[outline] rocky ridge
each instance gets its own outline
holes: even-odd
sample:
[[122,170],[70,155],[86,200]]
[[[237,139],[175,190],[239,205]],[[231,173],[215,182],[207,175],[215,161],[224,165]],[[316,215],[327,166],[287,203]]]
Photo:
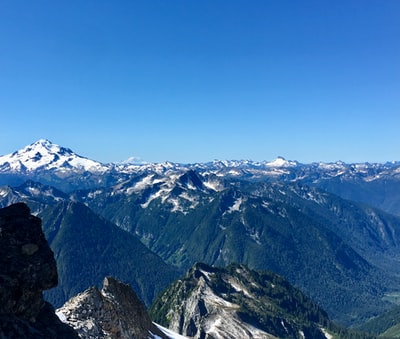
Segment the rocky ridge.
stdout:
[[196,264],[185,277],[172,284],[156,301],[151,308],[151,314],[155,321],[183,335],[198,339],[209,338],[327,338],[328,328],[333,326],[325,312],[309,299],[277,275],[270,273],[250,270],[243,265],[232,264],[225,269],[212,267],[204,264]]
[[138,298],[129,285],[122,283],[111,277],[105,277],[101,291],[96,287],[92,287],[72,298],[62,307],[57,310],[57,314],[61,320],[73,327],[78,333],[80,337],[85,339],[96,338],[168,338],[157,326],[153,324],[143,304]]

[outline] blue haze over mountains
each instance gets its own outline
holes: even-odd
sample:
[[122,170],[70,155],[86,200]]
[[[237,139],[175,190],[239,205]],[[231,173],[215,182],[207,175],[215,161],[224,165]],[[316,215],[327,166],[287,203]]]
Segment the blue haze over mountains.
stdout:
[[[316,163],[304,164],[279,158],[271,162],[233,161],[216,161],[209,163],[187,164],[166,163],[137,165],[131,164],[103,164],[78,155],[68,148],[58,146],[47,140],[40,140],[23,149],[0,157],[0,207],[19,201],[25,201],[34,213],[42,217],[44,231],[55,254],[60,272],[60,286],[48,296],[58,305],[81,290],[98,282],[104,277],[93,273],[100,270],[101,262],[108,262],[104,273],[127,279],[127,273],[112,262],[128,263],[139,252],[159,270],[156,284],[144,287],[145,265],[136,264],[137,270],[129,282],[148,305],[160,291],[197,261],[223,266],[236,262],[245,264],[254,269],[271,270],[285,277],[321,305],[332,318],[346,325],[359,323],[395,306],[389,296],[398,291],[400,267],[400,162],[377,164]],[[121,248],[120,258],[110,259],[116,248]],[[76,244],[75,251],[69,251],[66,244]],[[80,277],[79,284],[74,286],[70,279]],[[83,260],[80,265],[72,264],[76,259]],[[104,248],[95,244],[104,243]]]

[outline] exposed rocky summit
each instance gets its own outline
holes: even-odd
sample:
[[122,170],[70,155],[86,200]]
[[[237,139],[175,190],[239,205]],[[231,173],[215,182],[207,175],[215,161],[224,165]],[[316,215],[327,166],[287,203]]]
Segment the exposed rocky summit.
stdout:
[[157,328],[152,322],[143,304],[136,295],[129,285],[122,283],[111,277],[105,277],[101,291],[96,287],[92,287],[72,298],[62,307],[57,310],[57,315],[65,322],[72,326],[78,333],[81,338],[169,338]]
[[28,207],[24,204],[19,203],[0,210],[0,338],[78,338],[75,332],[68,326],[62,323],[57,317],[52,306],[43,300],[43,291],[56,286],[58,280],[56,264],[53,253],[48,245],[41,228],[41,219],[31,215]]
[[328,331],[332,333],[337,332],[324,311],[308,298],[282,278],[271,272],[263,272],[251,270],[243,265],[233,264],[226,268],[218,268],[199,263],[194,266],[184,278],[175,282],[156,300],[150,311],[153,318],[156,322],[180,334],[198,339],[211,338],[256,338],[260,339],[273,338],[302,338],[323,339],[328,337]]

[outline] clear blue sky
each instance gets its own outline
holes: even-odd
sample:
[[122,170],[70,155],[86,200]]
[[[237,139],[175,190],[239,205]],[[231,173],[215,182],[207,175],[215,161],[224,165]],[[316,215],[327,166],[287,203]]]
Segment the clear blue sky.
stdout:
[[41,138],[46,138],[90,158],[104,162],[119,161],[134,156],[149,162],[171,161],[188,163],[225,159],[271,160],[278,156],[307,163],[315,161],[378,162],[400,160],[400,0],[340,0],[336,1],[234,0],[145,0],[141,1],[95,0],[56,1],[52,0],[0,0],[0,155],[10,153]]

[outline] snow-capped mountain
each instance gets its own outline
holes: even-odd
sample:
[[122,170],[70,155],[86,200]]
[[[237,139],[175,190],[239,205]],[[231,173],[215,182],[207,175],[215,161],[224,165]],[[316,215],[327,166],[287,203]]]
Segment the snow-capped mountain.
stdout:
[[348,164],[340,161],[332,163],[315,162],[310,164],[303,164],[296,161],[287,160],[281,157],[271,161],[256,162],[252,161],[217,161],[206,163],[200,163],[189,166],[205,174],[213,174],[220,177],[243,178],[256,180],[263,179],[274,181],[278,180],[287,182],[306,181],[310,183],[325,180],[329,180],[333,178],[344,179],[356,178],[368,182],[380,179],[384,176],[394,178],[400,180],[400,162],[388,162],[384,164],[378,163],[360,163]]
[[89,188],[114,184],[124,176],[124,172],[114,170],[117,166],[110,164],[104,164],[79,155],[69,149],[50,142],[49,140],[42,139],[11,154],[5,155],[0,157],[0,185],[4,184],[9,185],[21,185],[27,180],[37,181],[47,185],[51,185],[65,192],[81,188]]
[[41,139],[32,144],[29,145],[11,154],[5,155],[0,157],[0,172],[31,172],[39,170],[66,170],[73,169],[82,171],[103,172],[108,170],[108,167],[100,163],[78,155],[71,150],[60,146],[45,139]]
[[[248,160],[216,160],[208,163],[180,164],[171,162],[138,164],[104,164],[78,155],[71,150],[52,143],[47,140],[40,140],[12,154],[0,156],[0,185],[21,185],[27,180],[37,181],[57,188],[65,192],[69,192],[80,189],[111,190],[116,194],[125,190],[125,194],[142,191],[144,195],[143,206],[148,206],[151,201],[160,197],[164,203],[169,203],[175,206],[175,211],[184,211],[181,202],[193,202],[195,191],[209,190],[218,191],[225,187],[228,181],[242,181],[298,183],[318,187],[347,199],[363,202],[380,208],[392,214],[400,215],[400,198],[397,193],[400,189],[400,162],[376,163],[362,163],[348,164],[340,161],[332,163],[317,162],[309,164],[304,164],[281,157],[271,161],[256,162]],[[179,190],[175,187],[185,185],[178,181],[191,171],[199,178],[191,190],[187,185],[189,196],[181,190],[178,201],[175,196]]]
[[108,173],[112,171],[122,175],[149,172],[161,175],[171,171],[184,171],[192,169],[206,176],[214,175],[220,177],[253,178],[251,179],[267,178],[275,180],[294,181],[307,179],[313,181],[338,177],[359,177],[366,181],[373,181],[384,176],[390,176],[400,179],[400,162],[389,162],[384,164],[376,163],[365,163],[347,164],[340,161],[333,163],[317,163],[305,164],[279,157],[271,161],[256,162],[249,160],[216,160],[208,163],[180,164],[171,162],[136,164],[104,164],[79,155],[68,148],[57,145],[45,139],[41,139],[11,154],[0,156],[0,173],[10,174],[15,173],[32,173],[44,170],[48,171],[73,172]]

